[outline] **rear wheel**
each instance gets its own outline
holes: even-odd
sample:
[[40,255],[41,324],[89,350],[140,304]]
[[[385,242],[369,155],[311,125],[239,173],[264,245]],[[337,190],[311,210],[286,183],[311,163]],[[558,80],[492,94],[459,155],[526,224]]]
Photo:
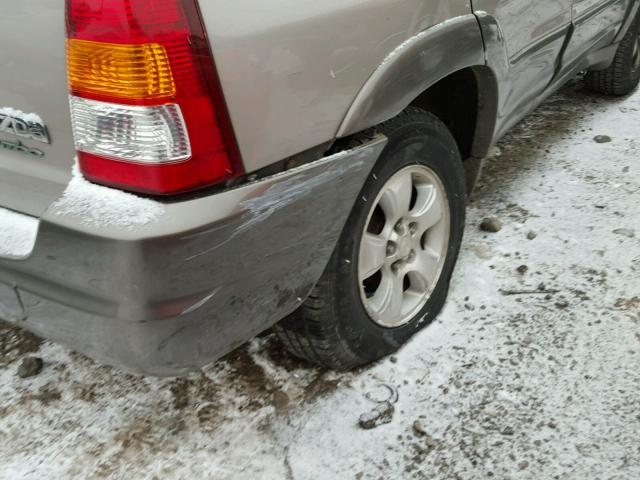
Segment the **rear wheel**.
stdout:
[[368,363],[395,351],[415,333],[434,319],[443,306],[463,235],[465,208],[465,177],[457,146],[448,129],[435,116],[411,106],[399,116],[378,127],[390,141],[367,181],[351,214],[324,274],[303,306],[276,326],[275,330],[287,348],[295,355],[329,368],[346,369]]
[[585,78],[586,85],[592,90],[602,94],[620,96],[626,95],[630,93],[637,87],[640,82],[640,15],[636,20],[629,30],[620,44],[613,62],[606,70],[598,71],[588,72]]

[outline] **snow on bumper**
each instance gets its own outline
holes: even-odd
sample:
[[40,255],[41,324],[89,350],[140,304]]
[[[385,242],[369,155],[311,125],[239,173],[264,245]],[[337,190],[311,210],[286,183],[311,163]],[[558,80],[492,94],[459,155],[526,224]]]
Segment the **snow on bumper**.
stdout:
[[10,258],[22,258],[28,256],[31,252],[35,244],[39,222],[36,218],[22,214],[6,209],[0,207],[0,256]]

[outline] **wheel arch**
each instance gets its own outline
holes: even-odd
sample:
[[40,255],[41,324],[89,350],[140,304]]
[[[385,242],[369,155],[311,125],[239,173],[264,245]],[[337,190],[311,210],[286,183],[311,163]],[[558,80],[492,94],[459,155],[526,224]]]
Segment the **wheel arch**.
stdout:
[[[337,138],[344,138],[377,125],[394,117],[411,105],[418,106],[436,115],[449,127],[457,142],[464,159],[482,158],[486,156],[494,140],[498,110],[498,77],[486,64],[485,46],[480,26],[475,15],[470,14],[451,19],[424,31],[411,38],[390,53],[363,86],[347,113],[337,133]],[[471,169],[469,187],[475,182],[479,167]]]
[[461,69],[452,73],[429,87],[418,95],[410,104],[421,108],[432,113],[448,126],[458,145],[461,155],[464,160],[474,157],[481,158],[487,155],[493,141],[497,116],[498,94],[497,79],[489,67],[479,65]]

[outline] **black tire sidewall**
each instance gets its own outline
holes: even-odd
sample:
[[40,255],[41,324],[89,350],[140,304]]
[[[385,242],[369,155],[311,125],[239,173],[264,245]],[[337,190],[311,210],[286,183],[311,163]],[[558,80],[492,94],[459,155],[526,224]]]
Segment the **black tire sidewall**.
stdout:
[[[409,114],[383,125],[382,130],[390,140],[375,166],[354,207],[330,263],[333,276],[335,318],[341,319],[337,324],[339,338],[348,344],[350,350],[365,362],[378,358],[396,350],[420,329],[433,321],[445,302],[452,272],[456,262],[464,230],[466,198],[464,172],[456,143],[446,127],[431,114],[412,110]],[[434,171],[442,182],[448,197],[450,213],[450,238],[447,256],[440,279],[426,305],[412,321],[400,327],[391,329],[382,327],[371,320],[362,304],[357,269],[361,236],[365,228],[372,202],[388,179],[402,168],[416,164],[425,165]]]
[[640,81],[640,65],[634,68],[633,61],[633,56],[637,40],[638,34],[640,30],[640,12],[627,34],[628,38],[625,38],[622,43],[624,50],[621,54],[625,55],[624,67],[625,71],[621,73],[623,80],[626,84],[625,89],[630,90],[634,89]]

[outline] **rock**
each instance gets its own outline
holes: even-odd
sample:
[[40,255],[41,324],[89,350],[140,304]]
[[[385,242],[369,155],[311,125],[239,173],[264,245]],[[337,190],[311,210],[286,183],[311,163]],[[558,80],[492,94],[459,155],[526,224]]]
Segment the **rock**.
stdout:
[[25,357],[18,368],[17,374],[22,378],[26,378],[31,377],[37,375],[42,371],[43,365],[43,360],[38,357]]
[[392,355],[392,356],[389,357],[390,362],[395,364],[396,363],[398,362],[398,358],[397,357]]
[[382,402],[369,412],[363,413],[359,418],[359,424],[362,429],[374,429],[381,425],[390,423],[392,421],[395,410],[393,404],[386,402]]
[[621,228],[613,230],[613,233],[616,234],[625,236],[629,238],[634,238],[635,234],[634,230],[629,229],[625,228]]
[[524,470],[528,468],[529,464],[529,462],[525,460],[519,463],[518,466],[520,470]]
[[464,306],[466,310],[470,311],[474,311],[475,310],[475,306],[474,305],[470,303],[466,303]]
[[556,308],[561,309],[565,309],[569,306],[569,302],[566,300],[561,300],[555,303]]
[[606,135],[599,135],[595,137],[594,136],[594,141],[599,144],[608,143],[612,141],[612,138]]
[[533,231],[529,231],[527,234],[526,238],[529,240],[532,240],[536,238],[537,237],[537,233]]
[[281,390],[276,390],[273,394],[272,398],[272,402],[276,410],[276,412],[280,413],[285,412],[288,408],[290,401],[289,395],[285,392]]
[[528,266],[526,265],[520,265],[517,269],[518,273],[523,274],[525,274],[528,270]]
[[509,427],[504,428],[501,433],[503,435],[510,436],[515,434],[514,430],[512,427],[508,426]]
[[481,222],[480,227],[482,231],[494,233],[499,232],[502,228],[502,223],[495,217],[487,217]]

